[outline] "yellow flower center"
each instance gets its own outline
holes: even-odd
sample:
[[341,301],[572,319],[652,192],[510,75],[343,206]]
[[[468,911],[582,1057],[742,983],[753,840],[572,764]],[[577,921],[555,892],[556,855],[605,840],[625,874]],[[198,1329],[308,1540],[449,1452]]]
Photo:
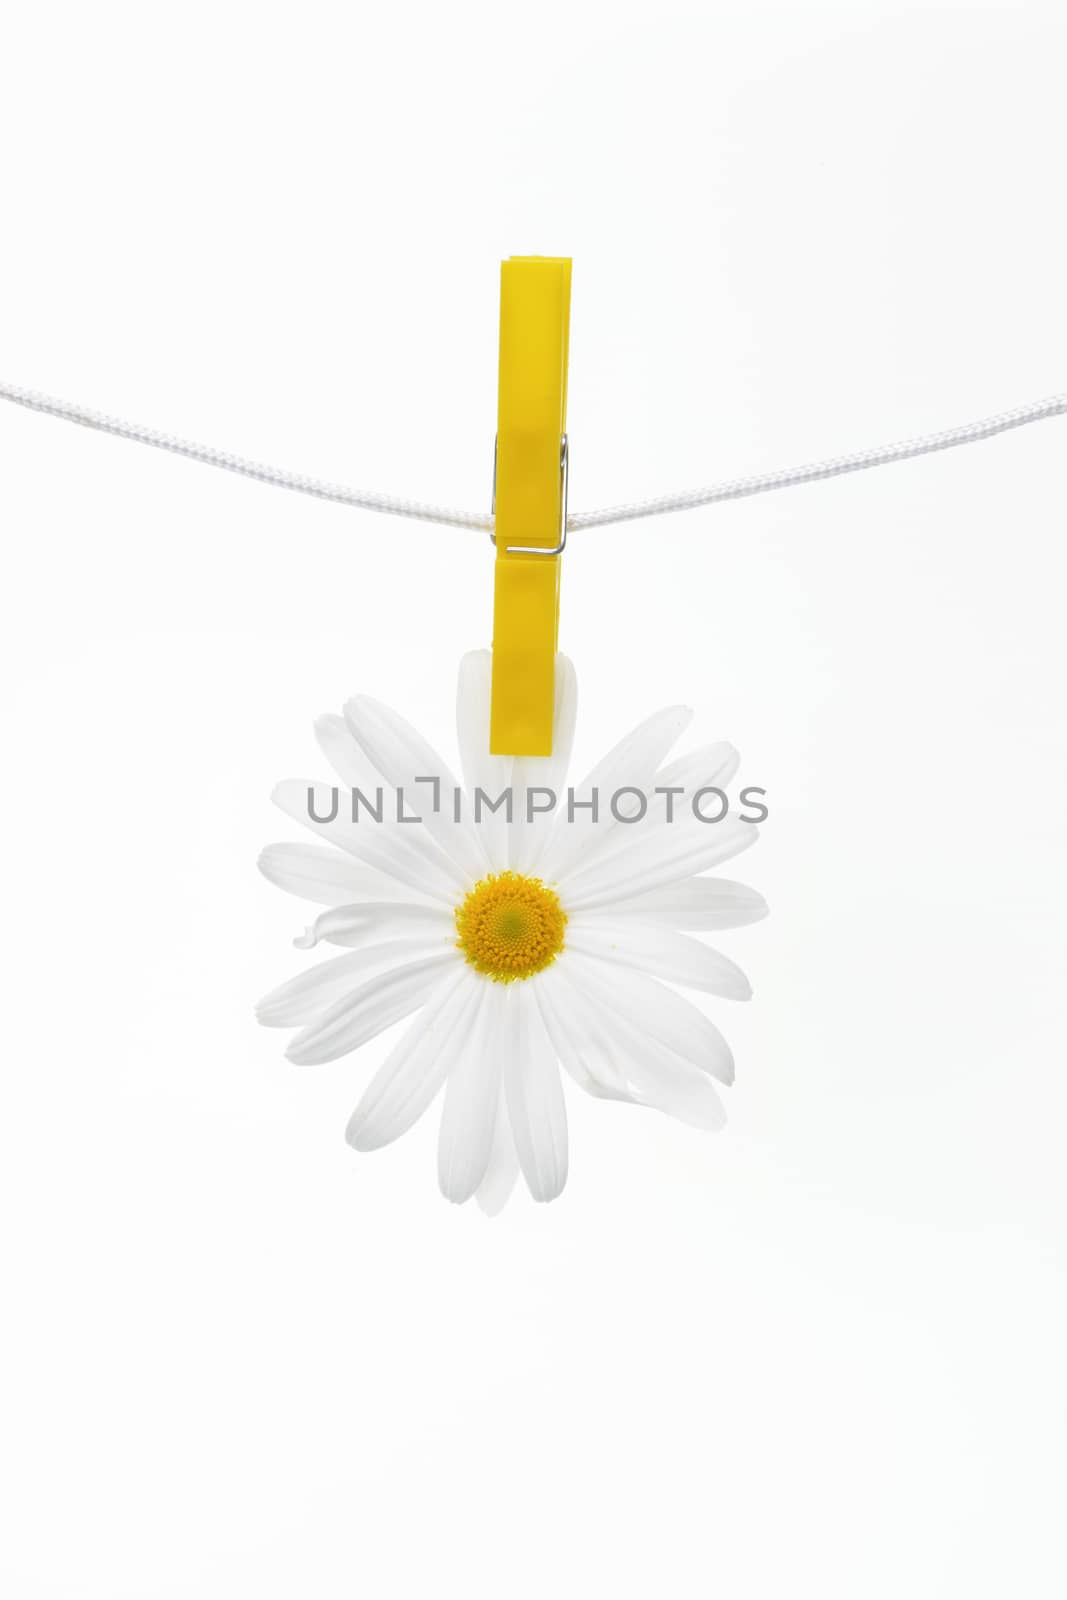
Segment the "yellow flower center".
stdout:
[[563,947],[566,917],[555,891],[538,879],[507,871],[485,877],[476,884],[456,911],[457,943],[474,969],[501,983],[529,977],[550,965]]

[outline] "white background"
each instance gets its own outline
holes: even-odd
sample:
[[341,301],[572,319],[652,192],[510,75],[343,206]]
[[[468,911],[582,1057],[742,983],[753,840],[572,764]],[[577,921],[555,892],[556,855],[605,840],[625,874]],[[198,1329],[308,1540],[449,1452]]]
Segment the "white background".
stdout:
[[[572,1180],[551,1208],[518,1198],[496,1223],[436,1195],[433,1115],[387,1153],[356,1157],[342,1128],[385,1043],[328,1067],[294,1068],[252,1017],[253,1000],[307,961],[290,947],[304,911],[256,875],[258,847],[296,832],[268,803],[276,778],[320,772],[310,720],[360,690],[387,698],[451,751],[455,663],[490,636],[491,552],[485,536],[349,513],[6,407],[0,413],[4,806],[0,1576],[11,1600],[719,1595],[731,1600],[1063,1596],[1065,1440],[1063,584],[1067,422],[1049,422],[973,449],[728,507],[575,536],[566,560],[562,640],[580,670],[580,768],[654,707],[682,698],[698,708],[693,738],[730,737],[773,806],[760,846],[738,867],[773,903],[770,921],[721,939],[753,976],[753,1004],[713,1007],[739,1058],[728,1131],[715,1138],[571,1092]],[[510,252],[573,254],[571,505],[576,510],[847,450],[972,418],[1067,387],[1064,24],[1058,5],[846,4],[251,5],[37,4],[7,8],[0,57],[0,346],[5,377],[257,457],[381,490],[483,507],[494,433],[498,260]]]

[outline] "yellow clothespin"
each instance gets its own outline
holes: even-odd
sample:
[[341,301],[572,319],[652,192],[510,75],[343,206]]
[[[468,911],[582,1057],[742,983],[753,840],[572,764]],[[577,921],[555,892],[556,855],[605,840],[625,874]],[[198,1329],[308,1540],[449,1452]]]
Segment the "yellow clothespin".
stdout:
[[498,425],[494,487],[496,549],[490,733],[490,753],[510,755],[546,755],[551,754],[559,600],[560,556],[566,542],[567,456],[566,419],[571,260],[558,258],[514,257],[502,263],[501,286]]

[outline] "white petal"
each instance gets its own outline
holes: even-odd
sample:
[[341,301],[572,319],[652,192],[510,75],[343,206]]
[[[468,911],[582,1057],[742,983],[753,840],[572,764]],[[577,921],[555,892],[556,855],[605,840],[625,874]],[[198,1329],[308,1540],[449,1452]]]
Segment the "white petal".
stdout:
[[535,1000],[525,982],[513,985],[514,994],[508,996],[510,1018],[509,1045],[504,1058],[504,1084],[508,1113],[519,1161],[531,1195],[537,1201],[550,1201],[560,1194],[566,1182],[568,1163],[567,1121],[562,1086],[556,1059]]
[[385,1029],[425,1004],[459,958],[456,952],[421,957],[368,980],[328,1009],[318,1020],[295,1036],[286,1053],[289,1059],[300,1064],[318,1064],[334,1060],[356,1049]]
[[312,1023],[325,1014],[329,1008],[374,974],[391,970],[431,953],[424,940],[394,940],[371,948],[350,953],[319,963],[273,990],[257,1004],[256,1013],[259,1021],[266,1026],[289,1027]]
[[727,1085],[733,1081],[733,1060],[728,1045],[718,1029],[693,1003],[659,981],[628,967],[618,966],[575,950],[567,950],[560,963],[566,961],[566,978],[584,986],[594,999],[610,1008],[638,1034],[662,1045]]
[[463,1049],[449,1072],[439,1136],[438,1157],[439,1185],[444,1196],[456,1203],[463,1203],[477,1190],[487,1171],[496,1123],[497,1104],[501,1086],[502,1010],[503,986],[484,979],[480,984],[476,1008]]
[[[575,863],[592,859],[621,825],[611,817],[610,803],[617,790],[633,786],[648,794],[654,777],[666,754],[693,718],[690,707],[672,706],[655,713],[626,735],[594,768],[582,783],[575,786],[575,820],[567,820],[567,795],[562,795],[556,824],[541,862],[544,876],[554,882],[564,877]],[[592,821],[592,812],[578,807],[596,794],[598,809],[597,821]]]
[[332,713],[317,717],[314,727],[316,739],[324,755],[345,786],[350,789],[358,789],[374,804],[376,789],[384,787],[382,777],[371,764],[354,738],[343,717]]
[[640,1051],[632,1039],[623,1039],[609,1034],[624,1064],[627,1077],[635,1093],[637,1103],[665,1114],[688,1125],[709,1131],[722,1131],[727,1120],[722,1100],[712,1080],[702,1071],[664,1049]]
[[684,755],[656,772],[653,788],[675,787],[685,789],[685,795],[676,797],[676,804],[691,805],[693,795],[705,787],[725,788],[735,777],[740,764],[740,753],[730,744],[726,741],[713,743]]
[[581,866],[569,876],[560,895],[568,914],[626,899],[699,872],[732,858],[756,842],[759,833],[754,825],[728,818],[719,823],[678,822],[661,825],[638,837],[632,837],[610,847],[588,866]]
[[634,1099],[624,1079],[601,1048],[600,1029],[593,1023],[591,1006],[586,996],[566,983],[563,961],[559,961],[529,981],[553,1048],[563,1068],[582,1089],[598,1098],[628,1100]]
[[692,932],[710,931],[744,926],[762,919],[768,914],[767,904],[758,892],[739,882],[715,877],[691,877],[669,883],[632,899],[621,900],[613,905],[584,915],[592,917],[642,917]]
[[465,890],[468,880],[434,843],[423,824],[378,823],[365,813],[356,824],[345,807],[346,795],[340,792],[337,818],[329,822],[315,822],[309,812],[309,790],[313,792],[316,816],[328,816],[333,806],[330,786],[299,780],[287,780],[278,785],[271,796],[281,810],[316,834],[421,896],[454,905]]
[[349,727],[370,761],[392,786],[402,790],[405,813],[418,817],[440,847],[456,863],[468,881],[476,881],[487,871],[488,861],[477,830],[465,815],[457,822],[454,815],[454,797],[459,785],[444,760],[410,723],[382,703],[367,696],[357,696],[347,702],[343,710]]
[[727,999],[746,1000],[751,998],[751,987],[744,973],[732,960],[697,940],[667,928],[643,925],[634,918],[630,923],[588,919],[584,921],[579,918],[571,918],[566,935],[568,949],[584,951],[610,962],[614,960],[665,981],[702,990]]
[[266,847],[259,857],[258,866],[268,880],[286,891],[320,904],[337,905],[359,900],[380,900],[409,894],[405,887],[392,877],[359,863],[334,846],[296,843],[277,843]]
[[[697,820],[692,809],[695,797],[705,790],[713,789],[724,790],[736,774],[740,763],[740,753],[729,743],[721,741],[690,752],[658,770],[649,780],[645,793],[648,801],[643,813],[637,800],[631,796],[627,822],[616,825],[608,838],[608,844],[621,844],[624,836],[647,831],[663,823],[692,826]],[[705,794],[699,803],[703,812],[709,811],[717,802]]]
[[514,1188],[520,1169],[509,1119],[505,1095],[501,1092],[498,1096],[497,1114],[489,1160],[485,1174],[476,1192],[477,1203],[487,1217],[495,1217],[504,1208]]
[[[457,694],[457,729],[462,769],[470,816],[474,819],[475,792],[478,788],[492,802],[513,786],[513,757],[490,755],[489,748],[491,678],[491,653],[485,650],[468,652],[461,661]],[[508,827],[506,807],[494,812],[483,801],[475,826],[481,837],[490,869],[497,873],[508,866]]]
[[478,999],[477,985],[466,968],[447,978],[400,1039],[377,1072],[352,1115],[346,1131],[347,1142],[359,1151],[370,1151],[390,1143],[412,1127],[435,1097],[468,1037],[469,1023]]
[[[513,777],[514,819],[510,833],[509,865],[516,871],[530,873],[538,870],[558,817],[558,805],[565,802],[566,778],[570,762],[577,712],[577,679],[573,664],[564,654],[557,653],[555,667],[553,733],[552,754],[545,757],[519,757],[515,759]],[[558,802],[555,812],[536,810],[532,821],[527,821],[527,793],[534,788],[550,791]],[[544,796],[535,797],[539,806]]]
[[431,943],[436,940],[454,946],[456,942],[455,915],[443,906],[393,901],[341,905],[321,914],[302,937],[294,941],[298,948],[312,949],[322,940],[352,948],[362,948],[368,945],[398,938],[417,939]]
[[726,1120],[723,1104],[710,1078],[702,1070],[681,1059],[661,1043],[626,1026],[614,1009],[593,999],[563,975],[564,963],[559,963],[568,1021],[579,1016],[586,1035],[584,1055],[594,1071],[602,1074],[606,1069],[619,1076],[626,1086],[626,1093],[615,1096],[660,1111],[695,1127],[712,1130],[722,1129]]
[[692,708],[677,705],[664,708],[652,714],[625,735],[597,764],[577,788],[583,793],[595,788],[606,788],[612,793],[616,787],[630,784],[643,785],[660,767],[670,749],[692,721]]

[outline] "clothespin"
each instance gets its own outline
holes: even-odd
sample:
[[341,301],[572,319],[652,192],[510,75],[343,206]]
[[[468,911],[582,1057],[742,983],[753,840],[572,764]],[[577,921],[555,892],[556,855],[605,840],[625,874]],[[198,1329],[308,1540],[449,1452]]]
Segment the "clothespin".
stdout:
[[571,270],[569,258],[514,257],[502,263],[501,280],[498,424],[494,480],[495,544],[496,548],[490,732],[491,754],[547,756],[552,751],[555,663],[558,633],[560,557],[566,542],[567,466],[566,412]]

